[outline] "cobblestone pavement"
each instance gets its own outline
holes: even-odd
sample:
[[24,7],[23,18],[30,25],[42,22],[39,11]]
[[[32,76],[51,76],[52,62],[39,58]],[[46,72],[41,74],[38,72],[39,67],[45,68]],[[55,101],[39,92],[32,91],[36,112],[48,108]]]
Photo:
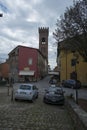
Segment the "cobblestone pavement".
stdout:
[[36,99],[34,103],[31,103],[27,101],[11,101],[11,93],[9,97],[6,91],[4,92],[6,93],[0,92],[0,130],[74,130],[73,125],[65,106],[51,105],[50,105],[43,103],[43,98],[41,94],[40,94],[38,99]]

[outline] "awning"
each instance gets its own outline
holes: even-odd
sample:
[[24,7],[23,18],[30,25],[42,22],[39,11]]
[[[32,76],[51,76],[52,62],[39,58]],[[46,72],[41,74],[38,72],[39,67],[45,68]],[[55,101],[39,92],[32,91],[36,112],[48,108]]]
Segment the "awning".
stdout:
[[59,72],[50,71],[52,72],[48,72],[48,74],[53,75],[59,75]]
[[33,76],[34,75],[34,71],[28,71],[22,70],[24,71],[20,71],[19,74],[20,75],[26,75]]

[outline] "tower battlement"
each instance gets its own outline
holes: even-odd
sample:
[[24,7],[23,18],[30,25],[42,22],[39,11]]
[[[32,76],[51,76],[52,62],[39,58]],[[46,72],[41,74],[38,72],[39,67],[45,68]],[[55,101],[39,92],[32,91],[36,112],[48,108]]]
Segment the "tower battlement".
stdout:
[[50,33],[49,32],[49,27],[39,27],[38,29],[39,33],[44,32]]

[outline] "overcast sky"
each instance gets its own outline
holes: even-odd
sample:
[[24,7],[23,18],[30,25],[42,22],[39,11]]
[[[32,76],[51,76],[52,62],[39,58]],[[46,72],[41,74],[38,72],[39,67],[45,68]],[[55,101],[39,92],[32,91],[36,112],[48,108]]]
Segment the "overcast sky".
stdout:
[[69,6],[73,5],[73,0],[0,0],[0,13],[3,13],[3,17],[0,18],[0,61],[4,60],[8,57],[8,53],[18,45],[20,45],[37,48],[39,47],[39,38],[38,27],[49,27],[49,63],[51,66],[51,68],[54,68],[56,65],[56,47],[55,40],[53,37],[53,33],[56,27],[56,25],[55,25],[58,18],[63,14],[66,9],[66,7],[71,7]]

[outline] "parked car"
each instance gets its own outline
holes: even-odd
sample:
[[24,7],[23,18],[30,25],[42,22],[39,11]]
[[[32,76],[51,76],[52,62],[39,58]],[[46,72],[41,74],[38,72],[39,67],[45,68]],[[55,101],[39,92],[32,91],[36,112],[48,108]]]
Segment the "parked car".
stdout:
[[52,86],[54,87],[49,87],[49,88],[45,90],[45,93],[43,98],[43,102],[53,104],[58,104],[63,105],[65,100],[64,95],[63,89],[59,87],[56,87]]
[[38,98],[38,89],[35,85],[31,84],[21,84],[20,86],[15,92],[14,96],[15,100],[21,99],[22,100],[29,100],[33,102],[35,98]]
[[69,79],[64,81],[63,81],[62,85],[65,87],[76,89],[77,87],[77,89],[81,88],[81,82],[78,80]]
[[56,79],[52,77],[49,82],[51,84],[57,84],[57,79]]

